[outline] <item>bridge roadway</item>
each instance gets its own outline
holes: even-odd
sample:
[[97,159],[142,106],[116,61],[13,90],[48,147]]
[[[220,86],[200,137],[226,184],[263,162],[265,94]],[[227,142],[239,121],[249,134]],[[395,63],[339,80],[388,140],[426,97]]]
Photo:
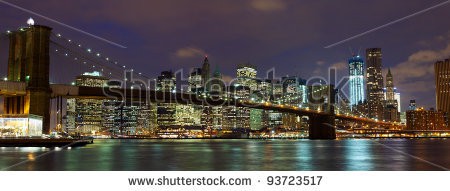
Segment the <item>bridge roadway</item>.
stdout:
[[[245,107],[258,109],[278,111],[284,113],[290,113],[302,116],[308,116],[311,121],[316,121],[320,124],[310,124],[311,125],[319,125],[323,122],[327,122],[330,124],[334,124],[335,119],[345,121],[361,123],[386,127],[399,126],[401,125],[388,122],[379,121],[371,119],[352,116],[339,114],[333,114],[291,106],[268,103],[269,102],[254,102],[247,100],[234,99],[206,98],[195,94],[183,93],[178,93],[164,92],[145,89],[126,89],[107,87],[96,87],[76,86],[61,84],[50,84],[51,92],[51,98],[61,97],[68,98],[110,99],[125,100],[148,102],[162,102],[171,103],[190,104],[216,106],[224,105],[231,105],[239,107]],[[24,82],[10,82],[0,81],[0,95],[9,96],[20,96],[26,94],[26,86]]]

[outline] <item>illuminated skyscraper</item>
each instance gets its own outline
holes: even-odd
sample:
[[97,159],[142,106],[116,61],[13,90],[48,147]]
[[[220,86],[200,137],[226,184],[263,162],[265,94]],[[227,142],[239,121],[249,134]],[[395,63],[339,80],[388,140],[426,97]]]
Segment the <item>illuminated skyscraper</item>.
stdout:
[[445,113],[446,115],[446,122],[448,126],[450,115],[450,59],[445,59],[444,61],[440,61],[436,62],[434,66],[435,70],[436,92],[436,102],[437,110]]
[[366,66],[367,64],[366,73],[367,90],[368,112],[368,117],[373,118],[380,120],[384,119],[383,118],[383,107],[384,93],[383,88],[384,86],[382,72],[382,57],[381,48],[370,48],[366,50]]
[[257,82],[256,78],[257,74],[257,70],[255,66],[248,64],[242,64],[237,67],[237,82],[240,86],[244,86],[249,87],[252,91],[257,90]]
[[349,88],[350,94],[349,92],[351,106],[354,106],[359,104],[357,103],[362,103],[364,101],[365,97],[364,76],[364,62],[362,58],[358,55],[349,59],[349,78],[350,76],[349,82],[350,86]]
[[399,117],[398,104],[397,100],[395,98],[395,92],[393,76],[389,68],[388,73],[386,76],[386,94],[384,102],[384,109],[383,107],[384,113],[384,120],[393,122],[395,121],[399,121],[400,119]]

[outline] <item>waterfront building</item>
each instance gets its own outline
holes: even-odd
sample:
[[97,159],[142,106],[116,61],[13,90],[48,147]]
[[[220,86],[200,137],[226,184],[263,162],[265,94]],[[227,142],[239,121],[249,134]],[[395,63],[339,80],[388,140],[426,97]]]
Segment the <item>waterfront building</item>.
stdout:
[[0,117],[0,137],[28,137],[41,136],[42,132],[43,124],[42,117],[40,116],[29,114],[2,114]]
[[[99,132],[104,131],[108,132],[110,130],[103,128],[102,124],[104,120],[103,109],[103,104],[104,100],[99,99],[77,98],[67,98],[66,121],[66,129],[69,133],[90,134],[95,134]],[[99,72],[95,71],[91,73],[87,72],[81,75],[76,77],[75,84],[76,86],[99,87],[103,87],[107,86],[108,78],[103,77]]]
[[448,129],[445,123],[444,113],[440,111],[437,111],[432,108],[430,110],[426,110],[423,108],[418,108],[414,110],[408,110],[406,113],[406,120],[407,130],[448,130]]

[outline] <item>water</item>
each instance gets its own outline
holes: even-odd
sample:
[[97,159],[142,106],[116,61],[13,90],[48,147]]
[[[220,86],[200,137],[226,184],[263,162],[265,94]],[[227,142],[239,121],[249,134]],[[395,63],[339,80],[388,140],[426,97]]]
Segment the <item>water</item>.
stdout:
[[0,148],[0,169],[7,170],[63,170],[76,171],[95,170],[99,171],[110,170],[128,171],[151,170],[241,170],[329,170],[334,171],[353,170],[443,170],[450,167],[450,139],[355,139],[327,141],[323,140],[314,141],[310,140],[204,140],[196,139],[194,140],[95,140],[95,144],[88,145],[84,147],[65,149],[34,148],[28,147],[21,148],[7,147]]

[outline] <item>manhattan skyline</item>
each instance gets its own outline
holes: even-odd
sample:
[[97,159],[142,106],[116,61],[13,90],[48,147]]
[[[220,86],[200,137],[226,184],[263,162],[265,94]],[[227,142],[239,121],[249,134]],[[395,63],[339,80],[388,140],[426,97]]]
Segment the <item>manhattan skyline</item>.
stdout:
[[[301,2],[259,0],[236,3],[225,1],[214,2],[202,1],[133,1],[129,3],[98,1],[59,2],[55,1],[14,1],[14,4],[123,45],[128,48],[120,48],[68,29],[4,4],[0,4],[2,12],[0,31],[15,30],[18,23],[25,25],[25,20],[31,16],[35,18],[37,24],[50,25],[54,30],[83,43],[91,45],[93,49],[102,50],[104,54],[111,55],[124,64],[153,77],[157,76],[163,70],[176,70],[182,68],[186,71],[201,64],[205,53],[209,57],[212,70],[218,66],[226,78],[235,78],[234,72],[238,64],[249,62],[257,66],[262,71],[275,67],[278,76],[296,76],[307,78],[317,75],[326,76],[327,68],[333,66],[337,68],[340,76],[346,75],[348,71],[347,59],[358,53],[364,57],[365,48],[380,47],[383,51],[383,77],[391,67],[398,90],[402,95],[402,110],[405,111],[410,99],[415,99],[419,106],[435,107],[434,74],[433,65],[436,61],[448,58],[450,54],[450,30],[445,28],[450,21],[446,20],[449,5],[445,5],[388,27],[330,48],[323,48],[328,45],[437,4],[443,1],[410,1],[402,3],[393,3],[388,1],[368,2],[349,1],[329,3],[311,1]],[[7,62],[7,51],[0,51],[1,66],[5,66]],[[1,39],[0,49],[7,50],[7,39]],[[51,58],[53,62],[68,63],[66,60],[55,56]],[[354,16],[354,7],[361,7],[361,15]],[[72,80],[74,76],[68,76],[66,80]],[[3,76],[5,71],[0,71]]]

